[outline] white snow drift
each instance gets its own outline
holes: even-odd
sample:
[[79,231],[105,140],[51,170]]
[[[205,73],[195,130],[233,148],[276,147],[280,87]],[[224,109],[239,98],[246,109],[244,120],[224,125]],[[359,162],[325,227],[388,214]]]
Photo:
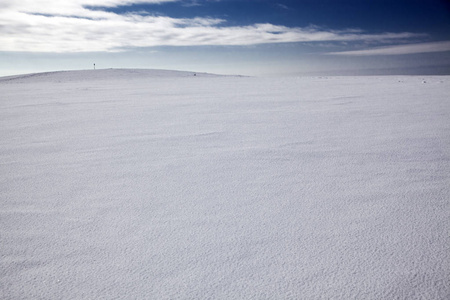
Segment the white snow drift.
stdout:
[[450,77],[247,78],[176,72],[125,70],[99,70],[40,74],[0,78],[0,299],[447,299],[450,295],[450,206],[450,127]]

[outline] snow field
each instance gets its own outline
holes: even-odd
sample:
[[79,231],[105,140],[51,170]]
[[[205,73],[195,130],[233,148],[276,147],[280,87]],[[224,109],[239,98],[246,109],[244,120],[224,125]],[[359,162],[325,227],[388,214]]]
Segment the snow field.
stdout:
[[228,77],[178,72],[131,70],[98,70],[56,73],[0,79],[0,299],[446,299],[450,297],[450,205],[450,95],[449,77],[370,77],[262,78]]

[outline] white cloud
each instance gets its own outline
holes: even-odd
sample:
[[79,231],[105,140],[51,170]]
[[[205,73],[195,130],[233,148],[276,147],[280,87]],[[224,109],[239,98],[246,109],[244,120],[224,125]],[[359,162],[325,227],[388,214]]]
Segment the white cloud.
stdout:
[[348,55],[359,56],[382,55],[394,55],[413,54],[420,53],[441,52],[450,51],[450,41],[445,41],[441,42],[434,42],[413,44],[382,47],[372,49],[358,50],[350,51],[338,52],[326,53],[332,55]]
[[110,7],[135,3],[152,3],[175,2],[179,0],[73,0],[69,1],[53,0],[3,0],[0,10],[0,27],[2,31],[0,38],[0,51],[49,52],[74,52],[119,51],[126,48],[160,46],[164,45],[175,46],[204,45],[250,45],[268,43],[306,42],[329,41],[387,41],[412,38],[420,35],[409,33],[394,33],[368,34],[358,30],[345,30],[341,31],[323,30],[317,27],[297,28],[267,24],[255,24],[247,26],[226,27],[226,20],[210,18],[176,18],[136,14],[118,14],[105,11],[88,9],[90,5]]

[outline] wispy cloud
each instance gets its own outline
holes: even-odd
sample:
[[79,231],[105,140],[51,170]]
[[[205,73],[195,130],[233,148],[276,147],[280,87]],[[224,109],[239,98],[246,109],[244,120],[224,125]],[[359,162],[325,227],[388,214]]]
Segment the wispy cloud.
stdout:
[[312,26],[304,28],[282,26],[270,24],[253,24],[246,26],[227,26],[226,20],[214,18],[173,18],[166,16],[156,16],[140,14],[120,14],[89,8],[93,6],[100,7],[111,7],[141,3],[161,4],[167,2],[175,2],[179,0],[73,0],[69,1],[51,0],[3,0],[0,6],[0,27],[2,31],[0,38],[0,51],[49,52],[75,52],[116,51],[136,47],[210,45],[248,45],[272,43],[339,41],[369,41],[382,42],[396,40],[407,40],[421,35],[409,32],[372,34],[357,30],[326,30]]
[[277,7],[285,10],[289,10],[289,7],[283,4],[279,3],[277,3]]
[[182,5],[186,7],[192,7],[199,6],[203,5],[198,1],[200,0],[189,0],[191,1],[184,2]]
[[361,50],[348,51],[327,53],[329,55],[339,55],[360,56],[383,55],[396,55],[413,54],[420,53],[441,52],[450,51],[450,41],[443,41],[441,42],[418,43],[414,44],[400,45]]

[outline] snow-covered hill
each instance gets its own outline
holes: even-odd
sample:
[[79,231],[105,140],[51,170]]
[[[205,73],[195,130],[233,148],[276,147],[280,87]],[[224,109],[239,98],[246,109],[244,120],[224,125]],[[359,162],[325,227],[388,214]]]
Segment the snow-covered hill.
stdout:
[[97,70],[38,74],[0,79],[0,299],[448,299],[450,294],[450,198],[450,77],[366,77],[264,78],[208,76],[201,74],[143,70]]
[[108,80],[128,80],[132,79],[155,78],[153,77],[162,78],[185,77],[195,76],[204,77],[216,77],[221,76],[213,74],[183,71],[163,70],[141,69],[100,69],[96,70],[86,70],[66,71],[62,71],[39,73],[0,77],[0,82],[8,82],[10,81],[27,83],[46,82],[68,82],[91,81],[99,80],[103,81]]

